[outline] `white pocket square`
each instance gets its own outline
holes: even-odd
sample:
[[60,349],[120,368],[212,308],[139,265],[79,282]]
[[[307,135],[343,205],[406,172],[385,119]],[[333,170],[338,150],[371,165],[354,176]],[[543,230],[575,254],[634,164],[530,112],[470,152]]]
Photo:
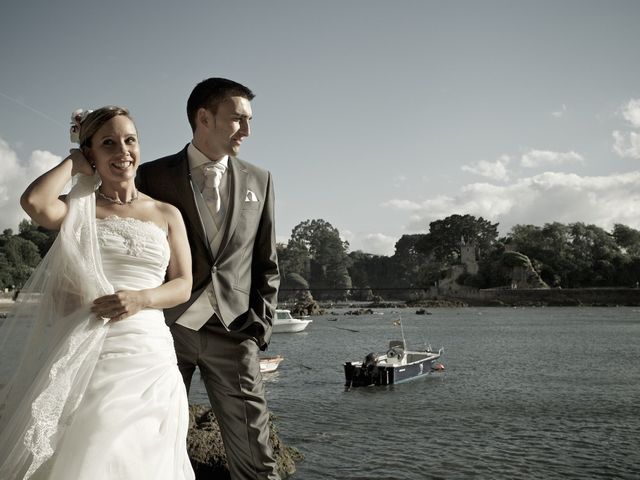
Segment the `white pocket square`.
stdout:
[[253,191],[248,189],[246,194],[245,201],[246,202],[257,202],[258,200],[257,196]]

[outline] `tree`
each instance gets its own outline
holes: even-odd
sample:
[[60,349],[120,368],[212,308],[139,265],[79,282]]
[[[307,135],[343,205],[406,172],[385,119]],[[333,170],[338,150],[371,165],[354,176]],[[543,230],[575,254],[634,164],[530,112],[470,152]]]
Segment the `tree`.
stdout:
[[540,266],[539,273],[543,281],[552,286],[569,286],[568,273],[572,269],[573,253],[570,248],[571,234],[569,227],[556,221],[540,227],[531,225],[515,225],[512,229],[505,242],[511,249],[520,252],[530,258],[532,262],[537,261]]
[[458,262],[461,254],[460,246],[461,240],[474,244],[480,252],[488,252],[498,237],[498,223],[494,224],[482,218],[477,218],[471,215],[460,215],[456,214],[430,223],[429,232],[416,247],[418,251],[425,255],[432,255],[434,260],[444,265],[450,265]]
[[10,288],[15,285],[12,275],[11,266],[8,261],[6,255],[0,251],[0,289]]
[[354,287],[361,289],[358,294],[360,300],[367,300],[371,298],[376,289],[379,296],[386,296],[385,289],[405,286],[399,283],[399,267],[392,257],[371,254],[360,251],[348,253],[352,264],[349,268],[349,274],[352,280]]
[[7,270],[2,272],[2,276],[6,281],[11,283],[4,286],[15,286],[20,288],[29,277],[41,259],[37,246],[32,242],[16,235],[6,236],[7,232],[11,233],[11,230],[6,230],[0,239],[0,252],[4,257],[7,262],[0,265]]
[[304,278],[308,277],[310,256],[307,248],[299,242],[295,242],[289,241],[288,245],[280,244],[277,245],[277,250],[282,286],[288,288],[289,277],[294,274]]
[[613,279],[612,260],[621,254],[620,250],[612,235],[595,225],[586,225],[580,221],[569,225],[571,241],[570,246],[573,266],[569,280],[569,284],[574,287],[587,286],[601,286],[609,284]]
[[44,257],[55,240],[57,233],[56,231],[48,230],[43,227],[39,226],[31,220],[24,219],[26,220],[21,221],[19,225],[19,236],[34,243],[37,247],[41,257]]
[[621,224],[615,224],[613,230],[613,236],[618,246],[625,250],[630,255],[636,257],[640,257],[640,231]]
[[[315,220],[307,220],[297,225],[293,230],[287,246],[287,250],[291,249],[290,256],[285,260],[290,263],[290,268],[305,277],[309,282],[311,288],[335,289],[347,294],[352,285],[348,270],[350,262],[347,252],[349,246],[348,242],[340,240],[339,231],[328,222],[321,219]],[[308,272],[299,272],[306,251],[309,264]]]
[[428,262],[428,257],[420,250],[420,246],[425,240],[426,234],[405,234],[396,242],[394,254],[392,258],[393,262],[393,266],[394,280],[398,287],[406,287],[411,288],[420,286],[424,286],[423,277],[421,271]]
[[599,227],[578,222],[567,225],[555,222],[542,228],[529,225],[518,225],[513,227],[508,242],[513,248],[529,257],[533,263],[540,265],[540,276],[548,285],[574,288],[583,287],[613,285],[623,278],[633,277],[627,272],[619,271],[616,266],[624,264],[621,257],[623,253],[613,236]]

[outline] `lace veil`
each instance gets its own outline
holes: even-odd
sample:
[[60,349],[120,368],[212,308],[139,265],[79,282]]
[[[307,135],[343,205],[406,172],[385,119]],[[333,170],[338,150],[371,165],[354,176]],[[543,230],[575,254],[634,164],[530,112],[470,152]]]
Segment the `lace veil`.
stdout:
[[99,184],[99,176],[78,176],[67,198],[69,209],[56,241],[21,291],[14,307],[0,329],[0,463],[0,478],[28,479],[38,470],[37,478],[48,469],[46,463],[53,454],[82,397],[99,355],[107,330],[104,322],[90,313],[90,305],[95,298],[114,292],[103,273],[96,231],[95,190]]

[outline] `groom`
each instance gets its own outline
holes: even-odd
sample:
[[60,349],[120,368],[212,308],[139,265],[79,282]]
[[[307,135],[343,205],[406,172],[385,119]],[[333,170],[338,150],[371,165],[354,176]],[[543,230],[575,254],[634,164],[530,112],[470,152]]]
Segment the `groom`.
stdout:
[[268,414],[259,366],[258,351],[266,349],[270,339],[279,283],[275,238],[273,181],[269,172],[237,158],[241,144],[250,134],[252,91],[239,83],[223,78],[209,78],[198,84],[188,98],[187,113],[193,133],[192,141],[180,152],[139,166],[137,183],[140,190],[154,198],[175,205],[182,213],[187,229],[193,261],[193,289],[189,302],[164,311],[173,335],[179,366],[188,391],[195,368],[199,369],[222,434],[232,479],[279,479],[269,442]]

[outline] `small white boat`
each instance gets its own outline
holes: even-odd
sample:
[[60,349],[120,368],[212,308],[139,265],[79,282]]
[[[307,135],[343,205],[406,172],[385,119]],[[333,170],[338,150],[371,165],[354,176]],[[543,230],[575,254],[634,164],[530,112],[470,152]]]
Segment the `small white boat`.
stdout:
[[344,363],[345,388],[376,385],[389,385],[403,382],[429,375],[435,372],[444,372],[444,365],[438,361],[443,355],[444,349],[440,348],[437,352],[429,347],[424,350],[406,350],[404,341],[394,340],[389,343],[389,348],[386,354],[369,353],[362,362],[352,361]]
[[279,365],[284,359],[280,354],[275,356],[266,356],[260,357],[260,369],[261,373],[270,373],[275,372]]
[[302,331],[313,321],[310,319],[301,319],[293,318],[289,310],[285,309],[277,309],[273,325],[273,333],[293,333]]

